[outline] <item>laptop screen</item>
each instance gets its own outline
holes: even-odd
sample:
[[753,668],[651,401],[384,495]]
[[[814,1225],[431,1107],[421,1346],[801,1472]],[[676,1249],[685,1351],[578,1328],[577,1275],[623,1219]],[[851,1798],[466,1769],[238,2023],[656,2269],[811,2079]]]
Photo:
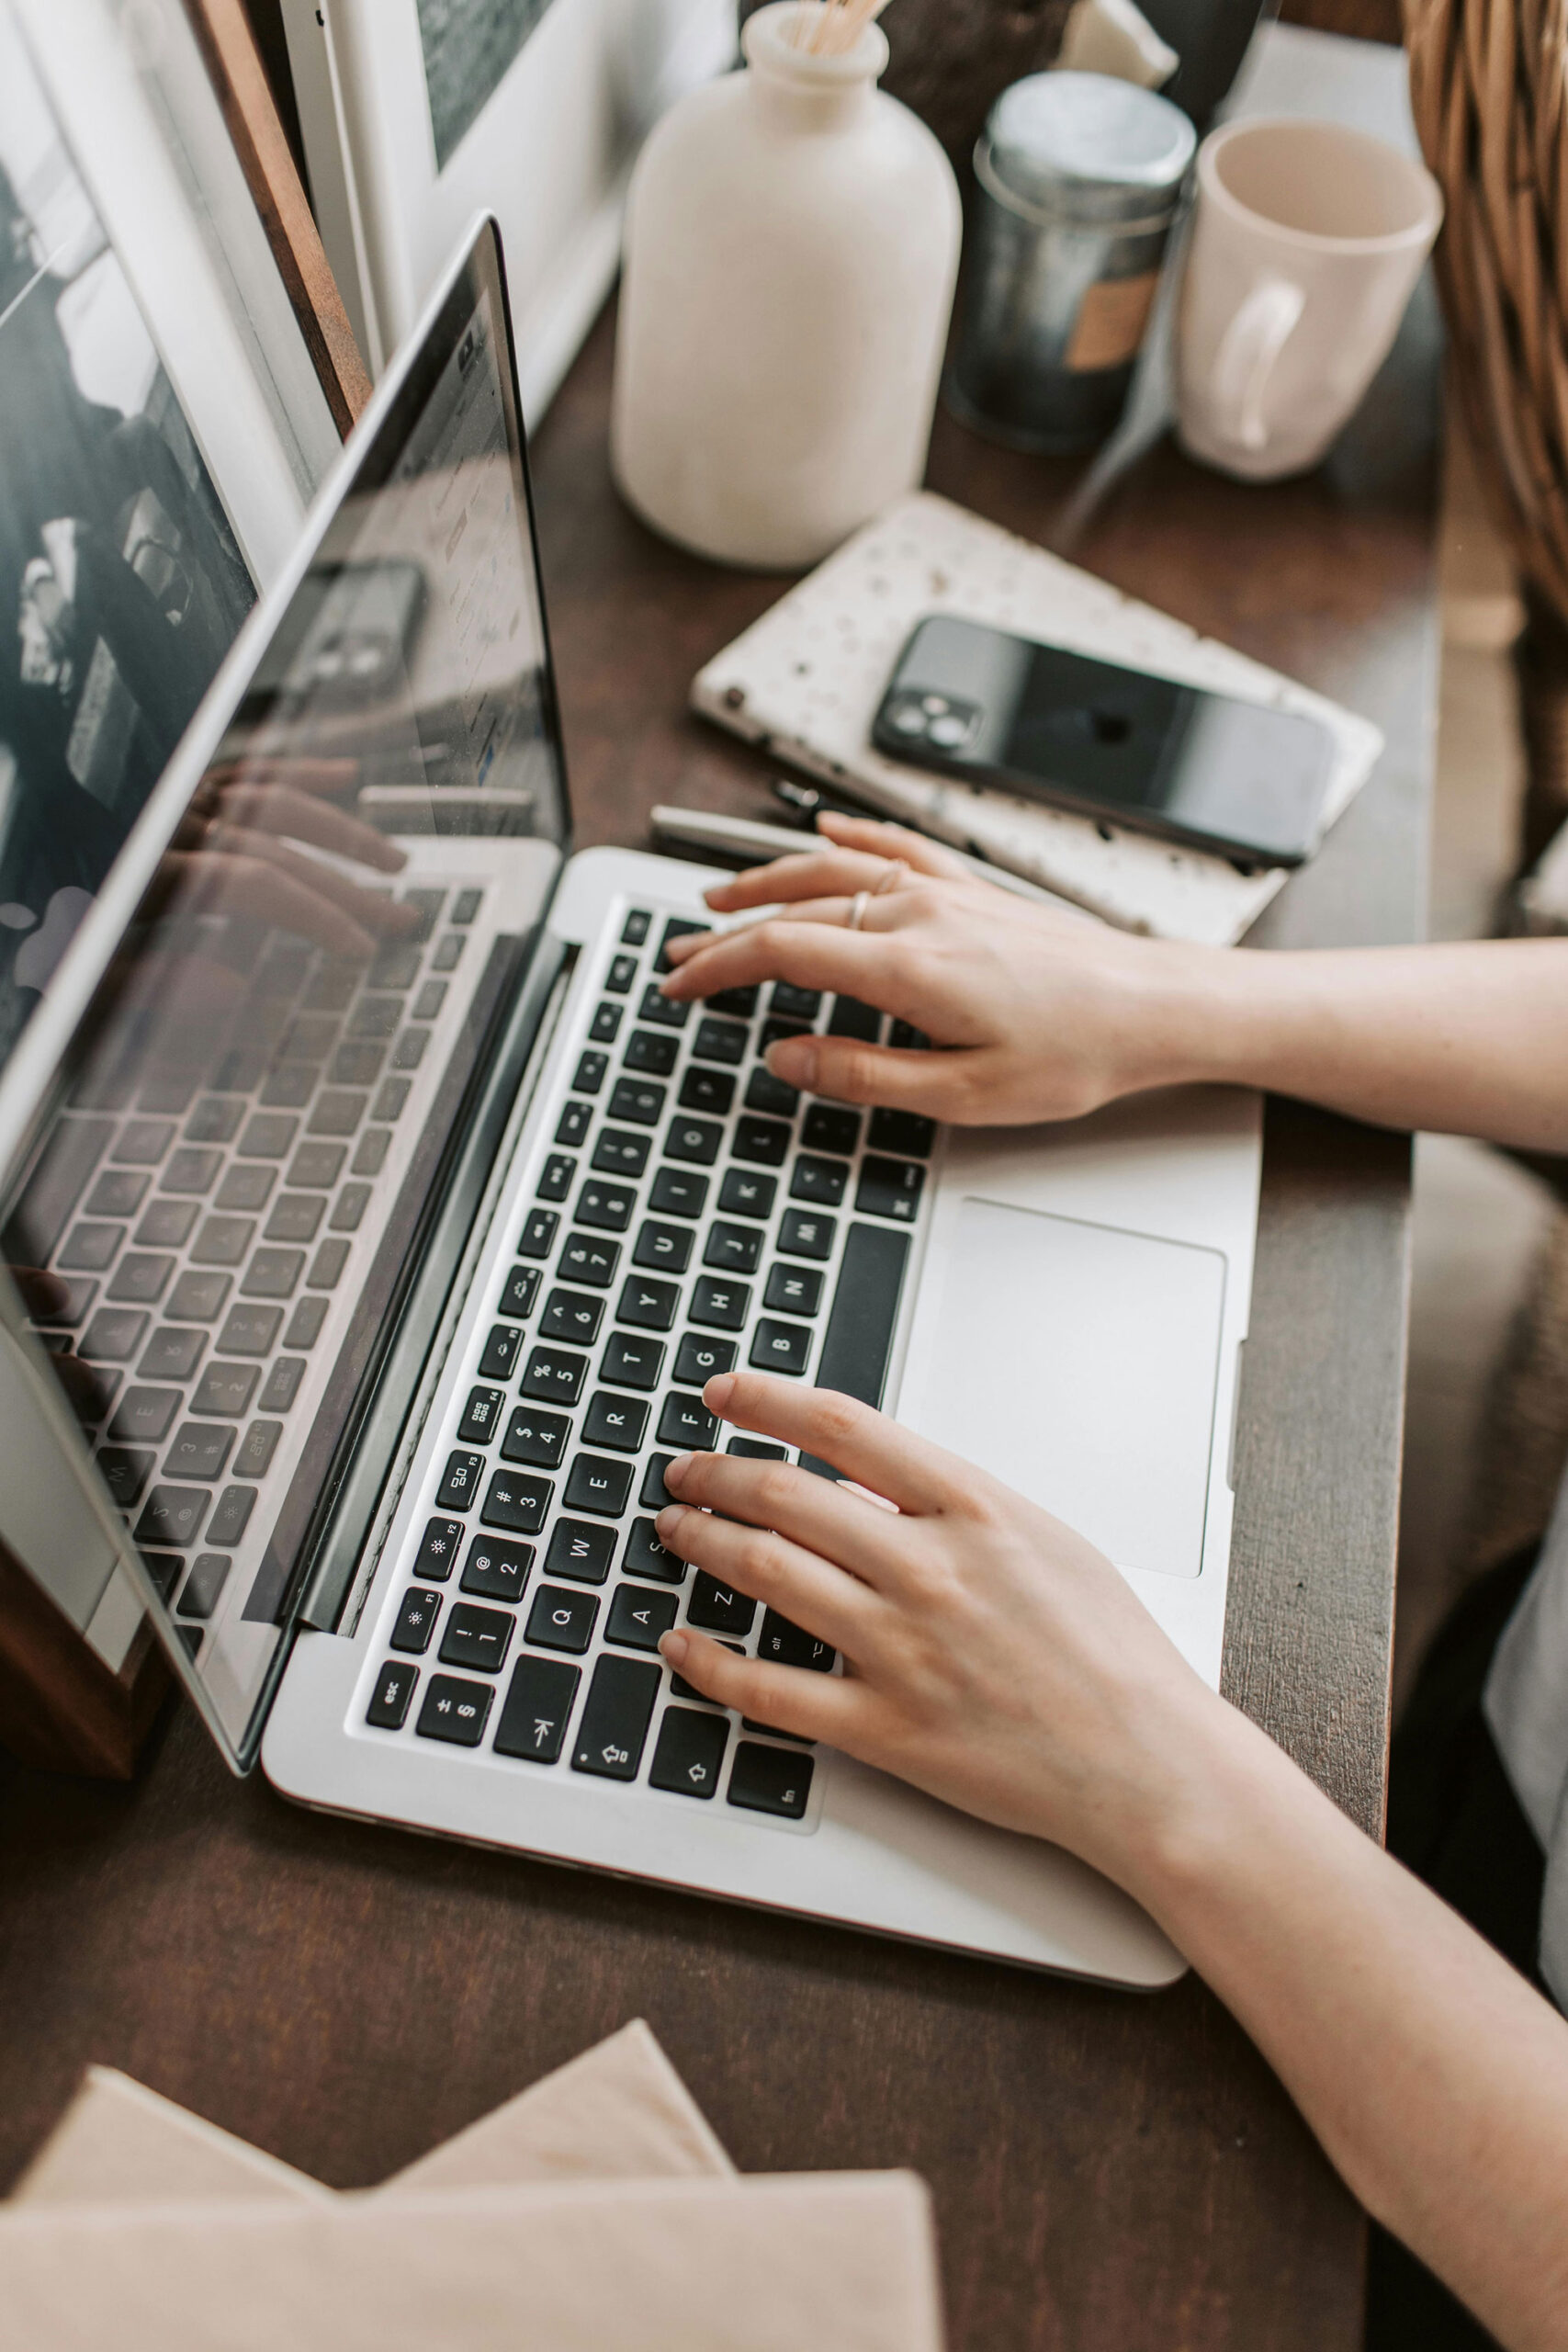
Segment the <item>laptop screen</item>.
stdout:
[[[7,1107],[4,1244],[34,1344],[34,1376],[57,1383],[103,1507],[142,1560],[200,1682],[205,1712],[233,1756],[247,1752],[296,1601],[321,1544],[352,1448],[368,1444],[389,1460],[405,1405],[381,1377],[432,1227],[525,973],[567,831],[565,791],[499,254],[487,224],[385,383],[310,526],[299,563],[245,631],[137,823],[86,883],[91,905],[52,971],[42,971],[20,1050],[51,1057],[34,1104]],[[38,820],[68,837],[76,820],[63,803]]]

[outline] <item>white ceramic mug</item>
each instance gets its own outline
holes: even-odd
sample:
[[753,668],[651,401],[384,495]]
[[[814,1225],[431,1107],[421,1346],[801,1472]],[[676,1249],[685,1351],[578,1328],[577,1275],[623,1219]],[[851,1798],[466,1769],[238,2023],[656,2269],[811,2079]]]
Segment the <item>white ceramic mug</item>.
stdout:
[[1443,215],[1440,190],[1423,165],[1374,138],[1328,122],[1273,118],[1229,124],[1211,134],[1199,151],[1197,207],[1181,293],[1177,360],[1179,436],[1190,454],[1239,478],[1268,481],[1315,465],[1355,410],[1393,341]]

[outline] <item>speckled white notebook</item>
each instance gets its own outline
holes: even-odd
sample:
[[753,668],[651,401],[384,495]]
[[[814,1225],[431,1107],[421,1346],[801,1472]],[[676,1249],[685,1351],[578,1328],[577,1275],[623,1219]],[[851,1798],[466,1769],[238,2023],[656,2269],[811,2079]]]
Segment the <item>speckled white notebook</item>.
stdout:
[[1058,892],[1122,928],[1219,945],[1239,940],[1285,883],[1284,868],[1241,873],[1229,862],[984,787],[959,785],[886,759],[870,745],[871,724],[897,653],[918,619],[942,610],[1201,686],[1306,714],[1327,725],[1339,749],[1328,787],[1329,821],[1337,820],[1368,777],[1383,746],[1380,730],[1366,720],[935,494],[920,492],[897,503],[857,533],[697,673],[690,698],[696,710],[826,782],[852,780],[856,797]]

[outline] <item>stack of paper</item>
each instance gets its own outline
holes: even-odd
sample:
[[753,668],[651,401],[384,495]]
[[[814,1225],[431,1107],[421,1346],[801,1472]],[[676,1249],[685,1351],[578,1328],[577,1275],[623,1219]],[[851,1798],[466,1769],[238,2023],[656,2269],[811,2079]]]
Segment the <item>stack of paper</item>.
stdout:
[[940,2352],[942,2324],[927,2192],[911,2174],[824,2174],[741,2179],[647,2026],[636,2022],[371,2191],[340,2195],[113,2072],[96,2068],[0,2214],[0,2352]]

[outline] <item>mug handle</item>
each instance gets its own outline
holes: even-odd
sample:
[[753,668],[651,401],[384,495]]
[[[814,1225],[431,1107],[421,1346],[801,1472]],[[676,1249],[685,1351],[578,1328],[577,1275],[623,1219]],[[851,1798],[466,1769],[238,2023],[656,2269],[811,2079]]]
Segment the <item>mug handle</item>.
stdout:
[[1268,437],[1262,403],[1277,359],[1305,309],[1305,291],[1290,280],[1269,276],[1256,284],[1226,327],[1214,358],[1213,387],[1224,437],[1248,451],[1264,449]]

